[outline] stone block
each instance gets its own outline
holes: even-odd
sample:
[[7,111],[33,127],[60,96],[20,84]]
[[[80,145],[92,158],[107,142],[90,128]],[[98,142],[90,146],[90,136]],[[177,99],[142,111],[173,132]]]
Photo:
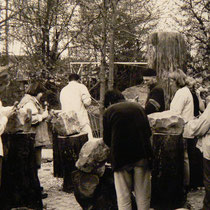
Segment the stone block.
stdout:
[[95,138],[94,140],[86,142],[83,146],[80,152],[78,161],[76,163],[76,167],[80,170],[87,173],[95,173],[102,177],[103,174],[105,169],[104,167],[106,160],[107,160],[110,153],[110,152],[109,148],[105,145],[102,138],[98,138],[98,139]]
[[31,111],[29,108],[26,112],[20,109],[18,109],[13,115],[9,117],[6,128],[5,129],[5,133],[11,133],[22,132],[28,132],[30,130],[31,126],[31,121],[32,117],[31,115]]
[[52,126],[55,131],[58,135],[64,136],[69,135],[76,134],[80,133],[81,129],[80,124],[78,120],[78,118],[75,112],[67,112],[57,111],[52,114],[51,119]]
[[183,132],[184,124],[184,120],[180,117],[182,116],[177,115],[173,112],[168,110],[169,111],[158,112],[148,115],[149,122],[153,133],[163,133],[171,135],[178,135],[182,133]]

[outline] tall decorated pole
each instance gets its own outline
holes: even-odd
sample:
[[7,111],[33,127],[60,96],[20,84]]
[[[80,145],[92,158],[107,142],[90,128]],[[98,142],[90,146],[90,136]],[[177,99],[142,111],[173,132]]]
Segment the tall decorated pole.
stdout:
[[[175,115],[169,111],[165,111],[163,112],[158,112],[148,115],[153,134],[152,136],[154,155],[152,175],[152,200],[151,202],[154,209],[174,209],[181,208],[185,200],[183,181],[184,158],[182,133],[184,125],[184,120],[179,116]],[[150,35],[148,42],[148,67],[152,69],[156,70],[156,74],[157,80],[163,88],[164,92],[166,109],[168,109],[174,92],[176,91],[170,89],[169,77],[169,73],[176,71],[179,69],[186,71],[186,59],[187,51],[184,39],[181,34],[173,32],[158,32]]]
[[157,32],[150,35],[148,41],[148,49],[147,53],[148,65],[149,68],[156,70],[157,80],[162,84],[164,91],[165,95],[166,109],[168,109],[172,97],[172,93],[169,87],[169,81],[168,77],[169,73],[177,70],[178,69],[182,69],[185,73],[186,69],[186,62],[187,48],[183,37],[180,33],[172,32]]

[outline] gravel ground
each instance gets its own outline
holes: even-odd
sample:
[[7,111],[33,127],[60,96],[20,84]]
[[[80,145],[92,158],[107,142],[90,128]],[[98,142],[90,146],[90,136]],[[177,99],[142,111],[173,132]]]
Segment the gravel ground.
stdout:
[[40,182],[43,187],[45,192],[48,193],[48,197],[44,199],[43,198],[44,209],[51,210],[80,210],[82,209],[75,199],[74,194],[72,193],[67,193],[62,191],[63,178],[57,178],[53,176],[53,164],[51,160],[51,162],[47,162],[42,164],[42,167],[39,172],[39,176]]
[[[43,150],[43,157],[44,161],[42,165],[42,167],[39,171],[39,177],[41,185],[43,186],[46,193],[48,193],[48,197],[47,198],[43,200],[44,208],[44,209],[51,210],[82,210],[82,209],[76,200],[73,193],[67,193],[62,191],[63,178],[57,178],[53,176],[53,169],[52,154],[52,150]],[[202,208],[202,204],[204,195],[204,190],[202,189],[198,189],[200,190],[194,192],[190,192],[188,195],[188,200],[192,207],[191,210],[198,210]]]

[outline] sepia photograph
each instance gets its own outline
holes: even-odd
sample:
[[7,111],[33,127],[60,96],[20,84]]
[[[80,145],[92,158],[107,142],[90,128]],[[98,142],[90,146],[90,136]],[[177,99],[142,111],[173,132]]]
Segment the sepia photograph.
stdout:
[[0,0],[0,210],[210,210],[210,71],[209,64],[210,44],[209,39],[210,25],[209,20],[210,4],[209,0]]

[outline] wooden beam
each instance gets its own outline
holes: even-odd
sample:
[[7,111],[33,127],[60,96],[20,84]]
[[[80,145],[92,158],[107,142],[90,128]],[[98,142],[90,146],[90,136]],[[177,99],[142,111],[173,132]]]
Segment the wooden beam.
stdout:
[[[131,65],[147,65],[147,62],[114,62],[114,64]],[[98,65],[102,62],[70,62],[70,65],[75,64],[96,64]]]

